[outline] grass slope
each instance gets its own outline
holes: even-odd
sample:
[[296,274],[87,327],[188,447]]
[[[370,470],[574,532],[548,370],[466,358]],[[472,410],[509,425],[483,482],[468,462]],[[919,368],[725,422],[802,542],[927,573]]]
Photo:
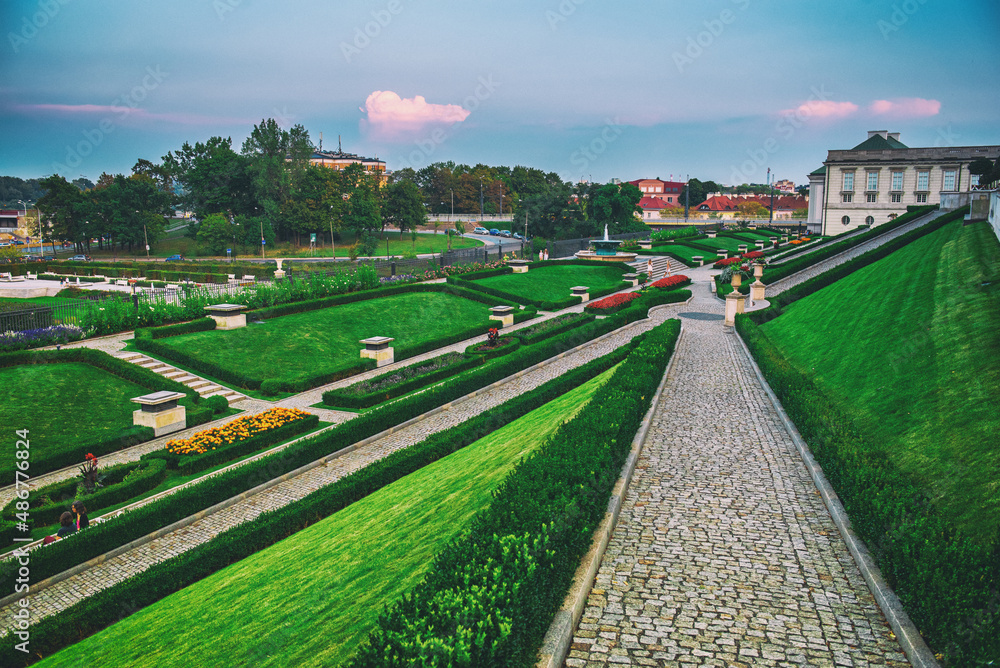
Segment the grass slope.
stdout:
[[937,506],[971,535],[990,539],[1000,523],[1000,452],[996,448],[996,436],[1000,431],[1000,414],[996,409],[995,392],[1000,383],[1000,244],[986,223],[965,227],[958,220],[816,293],[790,305],[784,314],[763,326],[763,330],[795,365],[814,374],[821,387],[852,416],[873,443],[895,455],[901,468],[915,477],[930,492]]
[[69,362],[56,364],[24,364],[0,369],[0,422],[10,429],[30,429],[31,450],[48,452],[62,444],[93,440],[114,434],[132,426],[132,413],[136,406],[130,402],[131,398],[147,394],[150,390],[84,363]]
[[588,287],[593,291],[614,287],[621,282],[622,271],[619,267],[571,265],[557,265],[530,269],[527,273],[503,275],[477,280],[476,283],[522,297],[543,301],[552,301],[564,299],[571,295],[571,287],[582,285]]
[[409,345],[446,336],[456,328],[488,321],[489,309],[483,304],[452,295],[440,293],[406,293],[275,318],[234,330],[200,332],[162,339],[162,343],[181,351],[208,360],[228,369],[239,370],[260,378],[291,378],[344,368],[357,363],[361,346],[359,340],[373,336],[395,337],[394,346]]
[[436,553],[462,530],[466,523],[490,503],[493,491],[519,460],[541,445],[562,423],[576,415],[613,372],[613,368],[593,380],[469,446],[390,485],[343,510],[277,544],[151,606],[38,664],[44,667],[94,665],[106,667],[215,665],[290,666],[332,666],[349,658],[373,626],[383,607],[393,602],[419,582]]

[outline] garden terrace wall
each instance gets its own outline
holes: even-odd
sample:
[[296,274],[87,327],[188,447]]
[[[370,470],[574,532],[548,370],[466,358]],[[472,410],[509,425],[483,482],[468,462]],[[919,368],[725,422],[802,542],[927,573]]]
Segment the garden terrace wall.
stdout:
[[[129,579],[97,593],[61,612],[32,624],[31,655],[25,655],[6,642],[0,649],[0,664],[9,666],[32,665],[36,660],[113,624],[121,619],[121,600],[130,601],[135,608],[145,607],[239,560],[257,552],[423,467],[464,447],[595,377],[625,359],[636,345],[632,342],[483,413],[455,427],[433,435],[421,443],[394,453],[303,498],[277,510],[264,512],[251,523],[241,524],[215,537],[206,544],[157,564]],[[80,548],[80,541],[101,532],[111,537],[121,518],[155,514],[144,507],[108,522],[91,528],[69,541],[60,541],[32,554],[32,578],[44,577],[37,574],[42,559],[51,560],[46,552],[72,560],[78,554],[66,548],[71,543]],[[320,436],[309,440],[314,442],[324,438]]]
[[779,295],[778,302],[763,310],[736,316],[736,328],[845,506],[853,527],[868,546],[884,576],[929,644],[944,655],[947,665],[985,665],[1000,653],[1000,614],[995,607],[1000,584],[1000,536],[990,544],[979,543],[962,534],[935,512],[933,503],[894,462],[894,454],[877,446],[836,403],[830,401],[812,377],[794,368],[759,326],[779,315],[786,306],[886,256],[914,240],[964,217],[965,208],[945,215]]

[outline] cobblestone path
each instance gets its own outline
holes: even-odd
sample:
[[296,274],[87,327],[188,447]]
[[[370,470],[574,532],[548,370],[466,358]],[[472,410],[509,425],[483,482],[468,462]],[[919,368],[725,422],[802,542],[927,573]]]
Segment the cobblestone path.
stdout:
[[[225,530],[241,523],[251,521],[263,512],[281,507],[399,450],[424,440],[429,435],[452,427],[585,363],[609,353],[641,333],[671,317],[672,309],[657,309],[651,318],[633,324],[585,348],[472,398],[455,404],[451,408],[338,458],[176,531],[147,543],[74,576],[31,594],[33,619],[37,620],[59,612],[81,600],[147,569],[151,566],[206,542]],[[15,603],[0,610],[0,633],[6,633],[14,624]]]
[[673,666],[910,666],[865,583],[790,438],[755,375],[733,331],[722,328],[722,303],[710,295],[706,282],[695,285],[695,299],[680,312],[685,330],[619,519],[573,639],[566,665],[572,667],[619,665]]
[[767,285],[767,294],[773,296],[823,273],[839,265],[863,254],[893,239],[919,227],[942,215],[943,212],[935,210],[912,221],[844,252],[817,263],[815,265],[779,280],[772,284]]

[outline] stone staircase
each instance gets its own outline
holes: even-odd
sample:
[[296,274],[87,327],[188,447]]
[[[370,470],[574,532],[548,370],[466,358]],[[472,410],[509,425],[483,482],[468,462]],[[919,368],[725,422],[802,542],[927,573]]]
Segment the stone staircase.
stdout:
[[[658,280],[664,277],[667,267],[667,262],[669,261],[671,273],[673,275],[685,272],[691,268],[676,259],[663,256],[652,256],[653,273],[652,280]],[[648,256],[640,256],[636,261],[628,264],[638,273],[646,273]]]
[[246,398],[246,395],[220,385],[137,352],[122,352],[114,355],[118,358],[150,370],[172,380],[179,382],[191,389],[196,390],[201,397],[224,396],[230,404]]

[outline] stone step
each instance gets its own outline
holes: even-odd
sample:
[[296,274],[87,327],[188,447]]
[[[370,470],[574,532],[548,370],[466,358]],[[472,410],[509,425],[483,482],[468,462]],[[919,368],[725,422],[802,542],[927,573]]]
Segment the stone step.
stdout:
[[155,365],[145,367],[150,370],[162,375],[168,372],[175,370],[172,366],[161,362]]
[[217,392],[220,390],[225,389],[221,386],[216,384],[209,384],[205,386],[194,388],[201,396],[206,396],[209,394]]
[[145,361],[134,362],[144,368],[149,369],[155,367],[163,366],[163,363],[157,360],[149,359]]
[[189,388],[199,390],[204,387],[212,385],[210,381],[195,377],[197,379],[195,380],[183,383]]
[[172,369],[174,370],[166,371],[161,373],[164,377],[177,380],[180,377],[190,375],[185,371],[180,370],[176,369]]
[[124,352],[116,354],[116,357],[125,361],[133,362],[139,358],[145,358],[146,356],[141,353],[137,352]]
[[197,376],[186,374],[188,375],[173,377],[172,379],[183,384],[186,384],[191,381],[195,381],[200,380]]
[[221,396],[227,399],[228,403],[232,404],[235,402],[246,398],[246,396],[238,392],[224,388],[219,391],[200,395],[204,398],[216,396]]

